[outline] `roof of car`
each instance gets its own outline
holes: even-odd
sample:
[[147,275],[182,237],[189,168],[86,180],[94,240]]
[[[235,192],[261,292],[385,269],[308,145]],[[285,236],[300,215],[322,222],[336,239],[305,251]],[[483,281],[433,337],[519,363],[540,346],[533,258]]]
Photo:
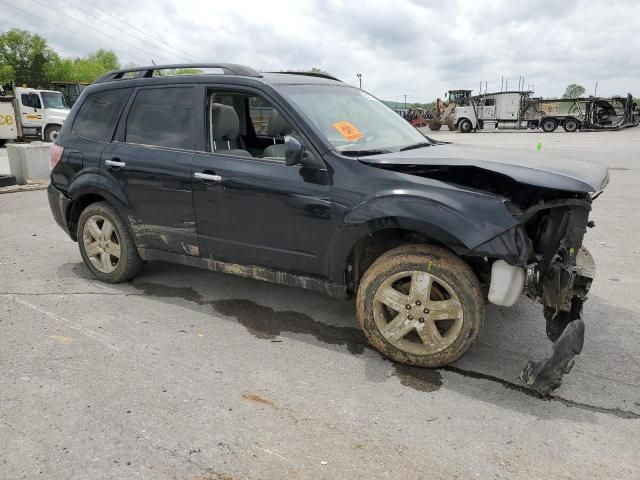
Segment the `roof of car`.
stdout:
[[[155,65],[115,70],[105,74],[93,83],[97,84],[129,79],[146,79],[150,80],[178,76],[182,77],[191,76],[219,78],[220,75],[252,78],[265,81],[274,84],[342,84],[340,80],[328,74],[316,72],[297,72],[293,71],[273,72],[260,72],[243,65],[224,63],[205,63],[201,64],[187,64]],[[216,70],[216,72],[211,72],[207,70]]]

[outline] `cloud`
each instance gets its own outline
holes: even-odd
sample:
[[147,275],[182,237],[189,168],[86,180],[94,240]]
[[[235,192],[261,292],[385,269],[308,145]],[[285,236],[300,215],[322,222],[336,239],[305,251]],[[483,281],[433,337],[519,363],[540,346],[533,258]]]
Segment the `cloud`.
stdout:
[[400,100],[407,93],[409,101],[427,101],[442,95],[449,88],[478,88],[480,81],[489,81],[489,88],[500,88],[502,77],[508,77],[509,85],[515,87],[520,76],[525,77],[525,85],[535,84],[536,95],[549,96],[560,95],[568,83],[582,83],[590,94],[596,81],[600,82],[598,92],[602,94],[622,94],[635,89],[640,73],[640,39],[636,32],[640,21],[640,8],[635,0],[613,0],[602,2],[582,0],[561,2],[550,0],[516,2],[505,0],[426,2],[417,0],[369,1],[302,0],[298,1],[197,1],[110,0],[108,7],[96,0],[65,2],[64,8],[45,9],[34,0],[24,0],[13,4],[33,15],[6,7],[0,20],[0,29],[19,27],[40,33],[58,50],[73,55],[86,54],[101,47],[115,49],[123,63],[149,64],[152,58],[155,62],[222,61],[247,64],[263,70],[322,68],[353,84],[357,83],[356,73],[363,73],[363,87],[379,97]]

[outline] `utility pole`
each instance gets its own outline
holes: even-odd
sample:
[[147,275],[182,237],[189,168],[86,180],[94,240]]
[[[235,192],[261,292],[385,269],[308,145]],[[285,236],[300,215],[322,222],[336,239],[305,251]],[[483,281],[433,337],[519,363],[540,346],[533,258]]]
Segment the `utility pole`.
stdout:
[[404,107],[406,110],[407,104],[407,96],[409,95],[405,94],[403,95],[404,97]]
[[598,82],[597,80],[595,83],[594,93],[594,97],[598,96],[596,95],[597,93]]
[[362,74],[360,73],[358,73],[356,74],[359,81],[359,88],[362,89]]

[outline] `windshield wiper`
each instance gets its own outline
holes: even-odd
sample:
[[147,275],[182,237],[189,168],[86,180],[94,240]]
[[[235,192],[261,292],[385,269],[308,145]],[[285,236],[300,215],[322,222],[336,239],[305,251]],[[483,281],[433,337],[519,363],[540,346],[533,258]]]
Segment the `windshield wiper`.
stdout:
[[405,151],[415,149],[432,146],[432,144],[428,142],[421,142],[419,143],[418,143],[401,148],[399,151]]
[[339,152],[343,155],[348,156],[356,156],[354,157],[363,156],[374,155],[391,153],[391,150],[373,149],[367,150],[349,150]]

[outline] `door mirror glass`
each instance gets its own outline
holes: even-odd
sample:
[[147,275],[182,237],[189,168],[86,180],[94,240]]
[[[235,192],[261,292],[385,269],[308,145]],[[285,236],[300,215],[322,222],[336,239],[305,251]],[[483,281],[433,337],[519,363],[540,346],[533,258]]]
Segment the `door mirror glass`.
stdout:
[[298,164],[302,164],[304,151],[304,147],[295,137],[291,136],[285,136],[284,142],[286,147],[285,158],[286,165],[290,166]]

